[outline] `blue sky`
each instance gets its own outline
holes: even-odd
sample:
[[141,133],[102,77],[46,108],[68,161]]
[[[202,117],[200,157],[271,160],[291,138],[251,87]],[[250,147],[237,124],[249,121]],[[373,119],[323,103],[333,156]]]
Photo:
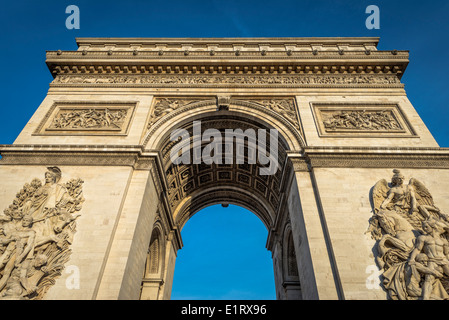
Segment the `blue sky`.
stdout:
[[[45,97],[52,78],[45,64],[45,50],[76,50],[75,37],[320,37],[371,36],[380,37],[379,49],[390,50],[410,50],[410,63],[403,80],[409,98],[441,147],[449,147],[449,102],[447,53],[449,49],[449,2],[445,0],[420,1],[308,0],[210,0],[156,1],[132,0],[124,1],[100,0],[78,1],[74,0],[40,1],[15,0],[2,2],[0,14],[0,58],[2,62],[0,137],[0,144],[11,144],[26,124]],[[185,247],[179,253],[179,259],[176,268],[173,297],[181,297],[212,299],[245,298],[274,299],[274,289],[270,254],[265,249],[266,230],[257,218],[243,210],[230,207],[225,210],[218,206],[200,213],[189,221],[183,232]],[[262,288],[258,283],[250,283],[244,288],[235,271],[240,270],[241,275],[255,270],[245,260],[253,251],[259,255],[251,260],[259,261],[260,279],[271,278]],[[65,28],[66,6],[74,4],[81,9],[81,30],[69,30]],[[369,30],[365,27],[366,7],[373,4],[380,8],[380,30]],[[202,260],[203,272],[213,271],[203,291],[199,279],[187,270]],[[205,244],[203,235],[215,230],[217,244],[210,245],[220,249],[215,256],[213,250],[207,252],[208,260],[202,259],[207,253],[199,244]],[[230,248],[234,254],[225,255],[225,251]]]
[[193,216],[186,224],[182,232],[184,248],[178,252],[173,285],[172,300],[234,300],[270,300],[275,299],[274,277],[271,254],[265,247],[268,233],[262,221],[251,212],[240,207],[231,205],[224,209],[220,204],[203,209]]

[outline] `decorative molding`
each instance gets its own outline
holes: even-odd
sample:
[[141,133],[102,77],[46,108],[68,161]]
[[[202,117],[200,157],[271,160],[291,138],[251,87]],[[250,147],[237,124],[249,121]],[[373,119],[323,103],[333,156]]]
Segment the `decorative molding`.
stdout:
[[307,158],[299,158],[293,157],[288,159],[292,160],[291,161],[293,165],[293,171],[296,172],[309,172],[310,170],[310,168]]
[[269,231],[273,224],[274,216],[273,218],[274,213],[270,207],[265,198],[258,200],[250,193],[223,186],[223,187],[217,189],[216,187],[208,188],[206,191],[191,198],[192,199],[182,203],[182,206],[177,210],[179,210],[175,219],[175,223],[181,231],[187,221],[199,210],[210,205],[217,204],[230,203],[246,207],[259,217]]
[[363,74],[347,74],[341,75],[335,74],[315,74],[311,75],[303,74],[255,74],[251,75],[243,74],[227,74],[223,75],[217,74],[198,75],[194,74],[177,74],[135,75],[131,74],[105,75],[97,74],[93,75],[87,74],[76,74],[72,75],[60,75],[55,78],[50,87],[94,86],[99,87],[193,87],[199,86],[204,87],[274,87],[334,87],[349,88],[353,87],[374,88],[379,87],[404,88],[396,74],[375,74],[371,75]]
[[[335,167],[388,168],[394,167],[403,168],[436,168],[449,169],[449,148],[433,148],[369,147],[305,147],[301,154],[289,153],[288,157],[292,162],[295,170],[303,171],[308,170],[306,163],[310,163],[311,168]],[[147,170],[151,168],[156,168],[163,171],[160,164],[155,165],[153,158],[161,156],[156,153],[144,153],[141,146],[87,146],[29,145],[0,145],[0,153],[2,157],[0,165],[45,165],[50,163],[56,165],[91,166],[131,166],[139,170]],[[165,177],[165,172],[160,174]]]
[[415,154],[411,155],[384,153],[386,154],[340,154],[336,155],[330,154],[321,154],[319,155],[306,153],[312,168],[389,168],[393,167],[404,168],[432,168],[449,169],[449,155],[427,155]]
[[53,76],[65,74],[174,74],[219,74],[240,73],[250,75],[269,73],[306,73],[375,74],[395,75],[399,80],[406,69],[410,54],[406,51],[377,51],[378,38],[247,38],[243,39],[231,38],[190,39],[182,38],[163,38],[159,39],[143,38],[101,39],[97,38],[79,39],[79,51],[47,51],[47,64]]
[[139,155],[132,153],[127,154],[119,153],[104,153],[104,154],[80,152],[54,152],[50,153],[46,152],[10,152],[6,153],[2,153],[2,158],[0,161],[0,165],[43,165],[52,164],[62,166],[134,166]]

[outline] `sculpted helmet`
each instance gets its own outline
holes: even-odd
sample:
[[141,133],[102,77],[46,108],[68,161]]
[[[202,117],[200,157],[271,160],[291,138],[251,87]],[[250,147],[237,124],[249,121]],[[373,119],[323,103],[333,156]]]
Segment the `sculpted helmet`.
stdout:
[[400,171],[399,169],[394,169],[393,172],[394,174],[392,178],[392,181],[395,185],[397,180],[398,179],[399,179],[403,180],[404,178],[404,177]]
[[52,173],[55,178],[55,182],[58,183],[60,181],[62,174],[61,170],[57,167],[47,167],[48,171]]

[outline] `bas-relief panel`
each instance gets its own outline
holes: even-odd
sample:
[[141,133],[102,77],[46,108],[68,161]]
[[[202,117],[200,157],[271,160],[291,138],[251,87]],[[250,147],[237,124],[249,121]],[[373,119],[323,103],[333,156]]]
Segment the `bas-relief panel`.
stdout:
[[312,103],[311,106],[318,132],[321,137],[409,137],[416,136],[416,134],[398,105],[394,104],[378,104],[374,103],[370,104],[337,103],[333,104],[317,103]]
[[46,115],[34,133],[36,135],[126,135],[130,126],[136,104],[135,102],[124,103],[104,102],[55,102]]
[[43,182],[38,178],[34,178],[30,183],[26,183],[21,190],[17,193],[16,197],[0,216],[0,300],[39,300],[43,298],[48,290],[55,282],[62,272],[71,255],[71,247],[76,229],[76,221],[80,214],[84,200],[82,187],[84,182],[80,177],[61,183],[62,173],[58,167],[48,167]]

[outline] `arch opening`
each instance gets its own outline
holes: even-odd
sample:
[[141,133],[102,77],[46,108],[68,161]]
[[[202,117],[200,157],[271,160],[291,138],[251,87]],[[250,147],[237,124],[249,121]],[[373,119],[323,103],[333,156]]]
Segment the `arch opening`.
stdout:
[[[285,223],[278,218],[288,219],[287,197],[289,186],[294,178],[293,166],[287,152],[300,145],[301,141],[292,142],[295,134],[288,133],[285,125],[281,130],[276,132],[276,139],[267,138],[264,143],[265,162],[260,159],[258,136],[250,133],[270,132],[275,127],[265,120],[236,111],[218,111],[206,102],[197,108],[204,108],[201,112],[182,117],[164,129],[158,130],[164,118],[155,123],[154,133],[159,139],[148,138],[147,148],[156,148],[146,150],[158,150],[163,168],[167,188],[163,196],[173,223],[180,232],[185,243],[184,228],[197,213],[222,205],[228,208],[238,207],[251,213],[252,217],[256,216],[264,226],[264,235],[265,253],[271,256],[270,262],[271,278],[268,282],[275,286],[271,298],[267,296],[251,297],[255,299],[286,298],[278,293],[284,284],[295,285],[296,278],[284,281],[294,270],[296,256],[292,242],[282,240],[283,233],[279,226]],[[164,271],[171,290],[171,283],[175,274],[174,260],[181,260],[176,254],[172,261],[166,258],[168,269]],[[269,174],[263,174],[263,169],[271,165],[271,161],[276,164],[276,170]],[[203,161],[203,154],[209,154],[214,160],[210,162]],[[182,130],[183,135],[170,135],[177,130]],[[289,250],[287,262],[283,254],[284,250]],[[275,245],[281,245],[281,250],[272,250]],[[225,139],[230,130],[232,135],[230,140]],[[195,128],[196,121],[201,123],[200,129]],[[177,255],[181,256],[186,252],[181,249]],[[175,162],[173,155],[183,160]],[[169,115],[165,117],[173,119],[176,115]],[[204,138],[206,132],[214,132],[208,136]],[[201,161],[194,161],[197,154]],[[184,150],[188,150],[188,155],[184,157]],[[234,300],[245,298],[234,296]],[[222,293],[221,298],[226,299],[226,295]],[[221,150],[217,158],[217,150]],[[174,299],[180,298],[175,294]],[[195,294],[188,297],[194,298]]]
[[[282,194],[288,182],[293,169],[287,155],[288,145],[283,136],[279,133],[274,140],[268,133],[272,129],[254,120],[249,121],[237,115],[224,115],[219,112],[215,113],[196,120],[201,122],[200,131],[195,131],[195,122],[190,119],[185,121],[183,125],[171,131],[182,129],[185,136],[181,138],[176,135],[172,137],[167,133],[164,140],[159,146],[164,167],[168,190],[167,196],[175,221],[181,228],[190,217],[202,208],[215,203],[232,203],[246,208],[254,212],[264,223],[267,229],[271,228],[282,201]],[[255,133],[267,133],[262,152],[258,141],[259,137]],[[204,133],[214,129],[220,139],[212,138],[204,139]],[[275,164],[276,168],[269,174],[264,174],[263,170]],[[204,154],[214,156],[214,160],[208,163],[204,161]],[[173,158],[174,154],[183,158],[179,163],[174,163]],[[267,158],[263,164],[259,156],[264,153]],[[212,144],[217,148],[209,152]],[[186,149],[188,154],[185,159],[183,153]],[[216,154],[218,148],[220,155]]]
[[181,233],[183,238],[184,248],[179,251],[174,275],[172,295],[172,300],[272,300],[276,299],[274,278],[271,255],[264,247],[268,232],[261,221],[253,213],[246,209],[232,204],[225,208],[221,205],[212,205],[201,210],[187,222],[185,227]]

